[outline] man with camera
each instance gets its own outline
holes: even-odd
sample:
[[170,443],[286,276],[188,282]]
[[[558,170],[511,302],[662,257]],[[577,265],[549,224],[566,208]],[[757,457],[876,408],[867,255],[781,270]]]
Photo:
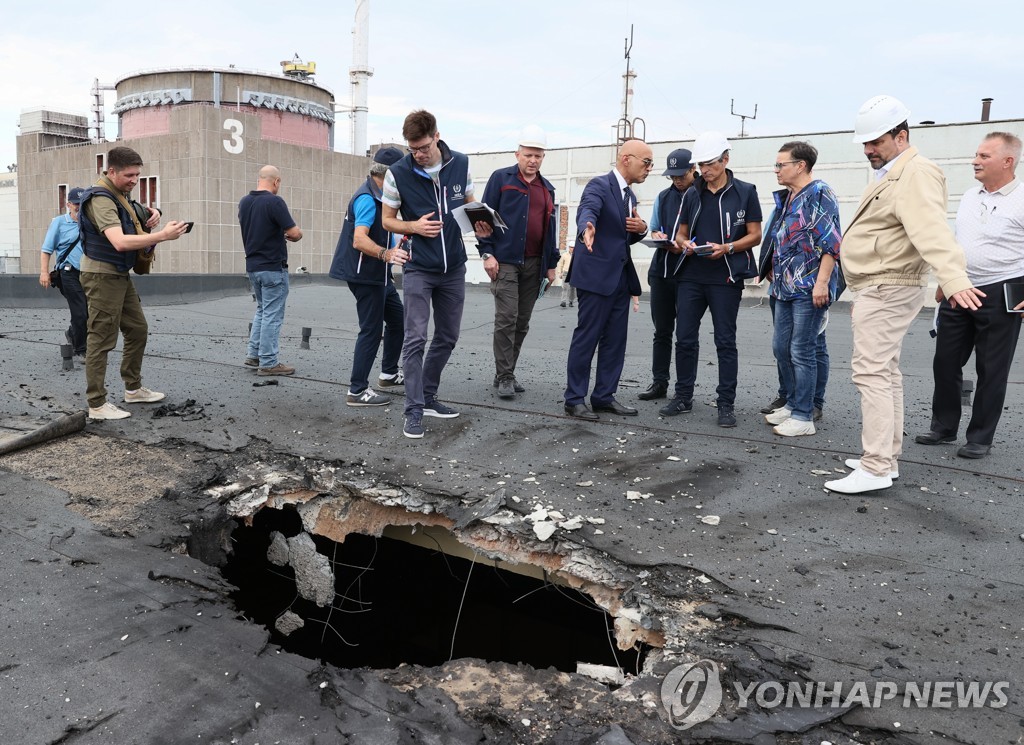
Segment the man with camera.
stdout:
[[[105,420],[127,418],[131,413],[108,402],[105,378],[108,352],[115,348],[119,329],[124,338],[120,372],[125,385],[124,400],[127,404],[162,401],[165,395],[142,386],[141,368],[148,337],[148,325],[129,271],[137,265],[138,253],[152,259],[157,243],[179,238],[186,230],[187,223],[172,220],[159,232],[149,232],[158,225],[161,216],[159,210],[144,207],[130,200],[131,192],[138,183],[143,163],[141,156],[132,149],[120,145],[107,153],[107,170],[97,183],[82,195],[80,225],[84,256],[81,260],[81,281],[88,303],[88,334],[86,357],[86,375],[89,418]],[[140,219],[140,212],[149,213],[145,221]]]

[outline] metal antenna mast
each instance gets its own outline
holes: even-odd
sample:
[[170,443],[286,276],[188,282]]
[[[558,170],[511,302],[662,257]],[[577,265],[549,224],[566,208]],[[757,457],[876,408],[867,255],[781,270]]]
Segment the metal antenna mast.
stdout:
[[625,49],[624,56],[626,63],[626,70],[624,76],[623,114],[616,126],[617,146],[630,139],[645,139],[646,127],[645,121],[639,117],[631,118],[633,90],[633,81],[636,77],[636,73],[630,68],[630,58],[633,41],[633,26],[631,23],[630,36],[625,40]]
[[731,113],[733,116],[737,116],[741,118],[741,130],[739,134],[741,138],[746,136],[745,131],[745,122],[748,118],[752,120],[756,120],[757,112],[757,104],[755,104],[753,115],[740,114],[736,113],[734,107],[734,99],[731,99]]

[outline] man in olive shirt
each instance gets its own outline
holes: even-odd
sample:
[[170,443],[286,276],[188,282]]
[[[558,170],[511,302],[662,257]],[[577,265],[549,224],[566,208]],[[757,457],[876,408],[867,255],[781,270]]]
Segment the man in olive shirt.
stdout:
[[160,232],[146,233],[160,222],[159,210],[148,208],[149,215],[143,224],[129,197],[137,184],[143,163],[138,153],[128,147],[115,147],[107,154],[107,173],[82,197],[80,224],[84,255],[81,261],[81,282],[88,301],[88,334],[86,364],[87,395],[90,419],[122,419],[130,416],[129,412],[108,402],[105,381],[107,355],[116,345],[119,330],[125,336],[120,372],[125,386],[124,399],[126,403],[147,403],[163,400],[164,394],[142,387],[141,368],[148,336],[148,327],[139,298],[129,273],[135,263],[138,250],[151,255],[159,242],[176,239],[185,232],[186,222],[170,221]]

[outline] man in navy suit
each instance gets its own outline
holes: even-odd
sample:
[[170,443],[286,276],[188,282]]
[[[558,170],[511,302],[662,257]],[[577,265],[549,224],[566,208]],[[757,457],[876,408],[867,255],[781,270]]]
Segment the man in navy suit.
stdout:
[[[654,165],[651,147],[639,140],[628,140],[620,149],[615,168],[609,174],[592,179],[584,189],[577,213],[577,247],[567,280],[578,292],[578,321],[568,353],[565,410],[570,416],[590,420],[598,419],[597,412],[607,412],[634,417],[638,410],[620,404],[614,397],[624,363],[630,297],[641,294],[641,285],[630,254],[630,245],[642,239],[647,232],[647,225],[637,212],[637,201],[630,185],[644,182]],[[594,353],[598,353],[595,385],[590,397],[592,409],[585,405]]]

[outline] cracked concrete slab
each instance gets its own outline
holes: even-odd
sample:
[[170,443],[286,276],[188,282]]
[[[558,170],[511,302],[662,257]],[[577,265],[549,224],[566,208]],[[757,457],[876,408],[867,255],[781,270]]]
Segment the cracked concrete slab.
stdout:
[[[1024,467],[1015,445],[1024,434],[1021,362],[1014,364],[1004,418],[991,457],[970,464],[955,457],[955,446],[927,448],[907,440],[898,485],[879,496],[841,497],[824,492],[821,483],[859,453],[859,403],[849,378],[849,316],[836,308],[828,331],[833,373],[819,434],[793,442],[774,436],[756,410],[776,395],[769,310],[745,299],[740,318],[739,426],[725,434],[715,426],[713,345],[708,323],[693,414],[666,420],[657,415],[658,402],[640,403],[637,418],[583,423],[561,416],[564,358],[575,315],[546,300],[539,302],[517,375],[528,390],[509,403],[493,394],[490,338],[493,301],[485,290],[469,288],[462,337],[442,381],[441,398],[463,412],[456,420],[430,420],[422,442],[401,437],[401,403],[375,410],[345,408],[343,399],[357,324],[344,287],[311,285],[292,292],[283,334],[284,359],[300,369],[277,387],[253,388],[251,371],[241,364],[252,305],[243,297],[147,309],[152,333],[144,369],[147,385],[167,392],[169,405],[195,401],[205,418],[153,417],[143,405],[126,421],[88,424],[85,434],[0,458],[0,467],[31,474],[37,481],[4,481],[2,500],[23,500],[38,490],[64,489],[70,506],[95,522],[52,522],[46,531],[22,512],[0,531],[0,569],[31,601],[10,606],[9,617],[35,624],[18,668],[34,666],[33,713],[50,712],[47,737],[102,721],[80,738],[98,743],[122,716],[113,698],[142,671],[170,665],[169,682],[180,682],[193,659],[203,677],[205,659],[154,653],[141,668],[108,670],[138,643],[113,656],[111,605],[93,603],[89,584],[56,583],[67,595],[50,598],[49,575],[96,571],[95,564],[66,565],[36,547],[37,564],[24,557],[25,539],[46,547],[73,526],[71,561],[91,562],[102,556],[83,536],[112,541],[130,569],[150,550],[181,562],[187,546],[216,564],[231,547],[221,530],[225,497],[200,496],[206,486],[228,486],[238,464],[301,458],[332,463],[336,480],[380,490],[382,502],[401,499],[450,526],[469,516],[466,531],[483,528],[470,512],[503,488],[509,525],[540,507],[584,520],[577,531],[555,530],[554,545],[583,547],[631,570],[632,591],[665,614],[692,612],[704,624],[691,630],[687,653],[723,662],[729,681],[785,676],[816,680],[1008,679],[1012,685],[1005,709],[859,709],[794,736],[755,726],[748,733],[780,742],[932,742],[939,736],[970,743],[1015,742],[1024,706],[1020,669],[1023,604]],[[618,723],[633,743],[676,741],[656,703],[658,678],[680,659],[656,659],[654,676],[631,680],[613,695],[598,684],[533,671],[543,696],[529,700],[527,714],[514,717],[498,698],[458,709],[467,730],[451,725],[450,733],[482,734],[483,741],[586,742]],[[84,408],[82,370],[63,372],[57,349],[66,320],[61,310],[5,310],[0,341],[0,418],[38,421]],[[226,714],[180,687],[171,706],[191,705],[186,722],[208,722],[218,738],[256,723],[301,742],[315,707],[292,698],[256,711],[233,700]],[[906,428],[911,435],[928,427],[932,347],[924,316],[915,322],[905,345]],[[631,404],[648,383],[650,323],[645,304],[632,321],[620,401]],[[408,697],[447,675],[469,675],[467,666],[450,663],[445,670],[408,671],[407,692],[394,688],[395,671],[379,673],[404,707],[441,706],[431,695]],[[122,570],[115,611],[129,604],[157,613],[149,574]],[[226,620],[196,625],[173,635],[206,652],[207,635],[224,638]],[[75,709],[48,692],[70,684],[97,691],[95,706]],[[77,649],[83,661],[62,675],[43,664],[62,644]],[[205,605],[204,590],[169,583],[154,596],[179,592],[180,607]],[[309,482],[302,517],[308,526],[326,519],[316,497],[323,484]],[[72,602],[76,612],[108,621],[47,625],[56,608]],[[141,682],[135,712],[160,699],[162,680],[155,673]],[[0,716],[27,728],[19,697],[0,703]],[[360,737],[396,734],[387,722],[376,719]],[[315,327],[312,350],[298,350],[300,327]],[[292,674],[278,685],[300,691],[309,686]],[[716,737],[697,726],[687,734],[696,741]],[[233,646],[251,663],[253,643]],[[330,670],[332,675],[370,676],[370,672]],[[266,691],[247,678],[244,694]],[[156,464],[140,475],[135,460]],[[627,491],[650,496],[629,501]]]

